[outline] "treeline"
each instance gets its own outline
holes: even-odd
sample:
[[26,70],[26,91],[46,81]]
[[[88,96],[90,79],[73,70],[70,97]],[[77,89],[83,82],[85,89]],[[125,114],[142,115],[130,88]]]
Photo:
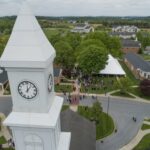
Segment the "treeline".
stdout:
[[0,20],[0,33],[3,34],[10,34],[12,30],[13,26],[15,22],[16,17],[14,16],[10,17],[1,17]]
[[92,24],[102,24],[107,27],[111,27],[115,25],[134,25],[140,28],[150,28],[150,17],[36,17],[40,20],[44,20],[42,19],[47,20],[56,21],[60,20],[58,21],[65,21],[74,20],[78,22],[76,23],[81,23],[87,21]]

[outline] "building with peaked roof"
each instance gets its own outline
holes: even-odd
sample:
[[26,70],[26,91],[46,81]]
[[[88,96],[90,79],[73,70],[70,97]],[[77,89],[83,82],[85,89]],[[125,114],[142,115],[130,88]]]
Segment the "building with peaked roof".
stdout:
[[137,54],[131,53],[127,53],[124,58],[124,61],[128,67],[132,72],[137,79],[142,79],[140,80],[145,79],[150,79],[150,63],[146,61],[141,57]]
[[11,129],[15,146],[15,150],[69,150],[71,137],[71,133],[67,132],[62,132],[60,126],[60,115],[63,104],[63,98],[56,96],[54,89],[54,85],[53,62],[56,54],[55,50],[51,44],[46,37],[39,24],[35,17],[30,10],[29,5],[25,2],[23,2],[23,5],[15,23],[12,33],[0,60],[0,65],[6,68],[8,74],[12,97],[12,111],[5,120],[3,124],[7,126]]
[[71,131],[72,135],[71,141],[70,150],[96,150],[96,129],[95,124],[85,118],[81,116],[77,113],[72,111],[69,109],[61,113],[61,125],[62,131],[69,132],[67,131]]
[[75,28],[71,30],[71,32],[76,33],[85,33],[94,32],[94,28],[90,25],[87,23],[83,23],[85,24],[78,24],[74,27]]
[[112,29],[113,32],[135,32],[135,33],[140,31],[140,29],[138,27],[134,26],[125,25],[123,26],[119,25],[121,26],[115,25],[117,26],[113,26]]
[[104,75],[108,75],[121,76],[125,76],[126,74],[122,67],[118,61],[118,60],[113,57],[113,56],[109,54],[107,64],[104,69],[99,72],[99,74]]
[[136,39],[136,33],[134,32],[112,32],[111,31],[110,36],[115,36],[119,37],[123,39]]
[[139,52],[141,47],[141,43],[138,41],[126,39],[122,39],[124,40],[121,40],[122,49],[121,49],[123,53],[133,52],[134,53],[138,53]]

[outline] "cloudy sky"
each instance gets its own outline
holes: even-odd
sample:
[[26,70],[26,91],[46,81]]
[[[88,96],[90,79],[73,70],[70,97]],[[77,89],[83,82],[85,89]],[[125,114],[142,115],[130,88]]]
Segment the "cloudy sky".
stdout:
[[[150,0],[27,0],[36,15],[49,16],[150,16]],[[0,0],[0,16],[12,15],[17,14],[23,0]]]

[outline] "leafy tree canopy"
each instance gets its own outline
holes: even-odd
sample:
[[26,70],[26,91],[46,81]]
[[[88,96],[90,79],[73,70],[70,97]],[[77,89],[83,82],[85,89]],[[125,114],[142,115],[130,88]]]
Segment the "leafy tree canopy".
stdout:
[[63,68],[65,69],[68,68],[68,69],[72,67],[73,65],[74,67],[75,59],[74,52],[72,48],[68,42],[64,41],[60,41],[58,42],[54,45],[54,46],[56,50],[56,56],[55,63],[59,65]]
[[77,61],[79,65],[79,66],[85,75],[86,74],[91,74],[93,71],[93,73],[97,73],[104,68],[108,59],[108,55],[107,51],[104,47],[100,47],[95,45],[90,45],[92,46],[89,46],[80,52],[79,56],[77,57]]
[[143,95],[148,96],[150,96],[150,80],[145,80],[141,81],[140,85],[140,89]]

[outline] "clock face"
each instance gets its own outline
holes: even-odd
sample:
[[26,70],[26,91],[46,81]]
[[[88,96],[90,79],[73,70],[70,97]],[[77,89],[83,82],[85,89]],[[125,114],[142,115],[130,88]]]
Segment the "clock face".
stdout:
[[52,74],[50,74],[48,80],[48,91],[51,92],[53,87],[53,78]]
[[36,97],[38,91],[37,88],[32,82],[28,81],[22,81],[18,86],[18,91],[21,96],[26,99],[32,99]]

